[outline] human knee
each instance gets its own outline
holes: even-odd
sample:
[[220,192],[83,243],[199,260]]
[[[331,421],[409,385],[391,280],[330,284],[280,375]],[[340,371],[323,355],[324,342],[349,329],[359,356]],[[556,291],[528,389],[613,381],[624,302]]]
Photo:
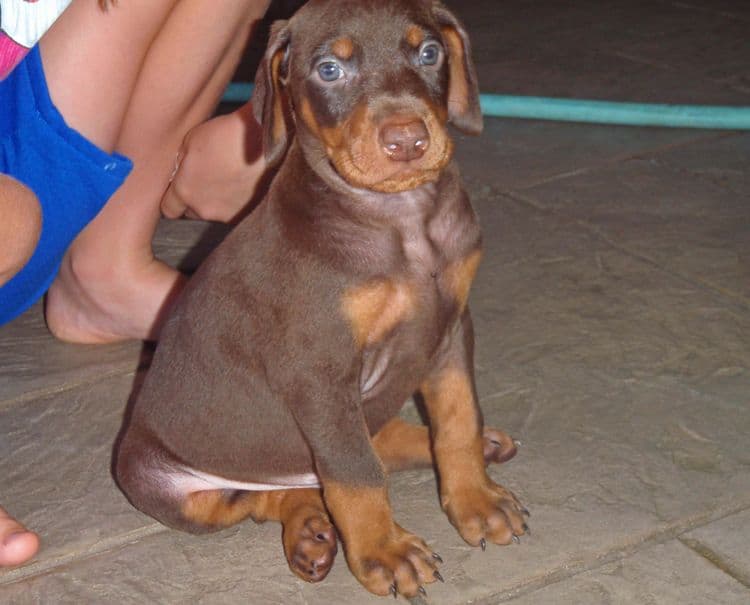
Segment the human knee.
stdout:
[[42,213],[38,198],[28,187],[8,175],[0,174],[0,216],[4,217],[0,225],[0,240],[3,244],[0,254],[0,286],[12,278],[30,259],[37,245],[41,233],[42,221]]
[[248,10],[250,18],[261,19],[265,14],[270,4],[270,0],[247,0]]

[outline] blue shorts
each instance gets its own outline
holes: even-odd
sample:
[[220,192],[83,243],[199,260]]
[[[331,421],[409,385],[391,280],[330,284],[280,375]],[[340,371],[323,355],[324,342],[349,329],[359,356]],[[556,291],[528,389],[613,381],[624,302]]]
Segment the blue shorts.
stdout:
[[57,274],[63,255],[75,237],[96,215],[129,174],[133,163],[123,156],[104,152],[67,125],[49,96],[38,46],[33,48],[25,58],[0,84],[0,172],[10,175],[30,188],[38,197],[42,211],[42,228],[40,239],[32,257],[19,273],[0,288],[0,325],[21,314],[43,296]]

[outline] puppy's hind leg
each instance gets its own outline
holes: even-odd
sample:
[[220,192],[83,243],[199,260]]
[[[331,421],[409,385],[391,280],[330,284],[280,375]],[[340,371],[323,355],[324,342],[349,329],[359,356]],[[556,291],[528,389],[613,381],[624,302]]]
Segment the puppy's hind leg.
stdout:
[[337,534],[326,511],[320,489],[293,489],[274,492],[279,502],[278,514],[283,527],[282,537],[284,552],[290,568],[298,577],[309,582],[318,582],[325,578],[332,567],[337,551]]
[[203,492],[188,484],[190,477],[181,467],[180,463],[153,438],[140,429],[131,427],[124,435],[115,452],[114,469],[115,480],[133,506],[167,526],[192,533],[203,533],[220,529],[240,520],[239,509],[243,505],[231,490],[207,489]]
[[[389,472],[420,468],[428,468],[434,466],[434,459],[430,439],[428,427],[408,423],[396,416],[383,426],[373,437],[373,444],[379,456]],[[513,439],[506,433],[498,429],[485,427],[483,433],[483,445],[485,464],[500,463],[510,460],[517,452]]]
[[318,582],[324,579],[332,567],[337,550],[337,535],[324,506],[319,488],[307,489],[285,489],[262,491],[245,491],[220,489],[191,492],[184,499],[181,514],[191,525],[214,529],[230,526],[248,517],[259,523],[266,521],[280,521],[282,525],[282,540],[285,557],[292,572],[305,581]]
[[167,526],[192,533],[205,533],[228,527],[248,518],[258,523],[266,521],[280,521],[283,527],[282,538],[285,556],[292,572],[307,582],[318,582],[325,578],[332,567],[337,551],[337,534],[326,511],[319,488],[271,489],[238,489],[229,482],[223,487],[220,478],[213,477],[214,485],[186,470],[155,443],[134,431],[129,431],[121,442],[116,455],[115,474],[118,484],[134,506]]

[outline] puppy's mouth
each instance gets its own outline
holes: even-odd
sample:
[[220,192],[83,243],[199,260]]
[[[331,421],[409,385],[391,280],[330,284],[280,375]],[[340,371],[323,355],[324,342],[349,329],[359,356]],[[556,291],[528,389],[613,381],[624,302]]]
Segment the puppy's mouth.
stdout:
[[434,160],[428,163],[420,159],[394,162],[376,157],[374,158],[358,155],[355,150],[348,148],[337,153],[328,152],[328,156],[331,166],[338,175],[350,185],[356,188],[362,188],[383,193],[394,193],[411,190],[430,182],[436,181],[452,156],[452,142],[446,137],[446,143],[444,147]]
[[453,155],[453,144],[444,127],[432,114],[428,114],[399,121],[375,124],[366,122],[363,128],[351,128],[351,134],[345,138],[345,144],[337,147],[327,146],[326,151],[335,170],[349,185],[383,193],[394,193],[411,190],[437,179]]
[[346,122],[333,128],[321,128],[311,120],[315,126],[311,130],[322,144],[331,167],[349,186],[384,193],[394,193],[411,190],[430,182],[436,181],[452,157],[453,143],[448,134],[443,119],[425,107],[419,111],[392,111],[386,116],[376,119],[366,106],[361,106]]

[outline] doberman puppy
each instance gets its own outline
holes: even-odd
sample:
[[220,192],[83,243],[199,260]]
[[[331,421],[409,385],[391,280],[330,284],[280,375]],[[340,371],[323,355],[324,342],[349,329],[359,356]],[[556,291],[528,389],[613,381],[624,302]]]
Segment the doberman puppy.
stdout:
[[[484,429],[473,377],[473,333],[466,298],[480,259],[480,230],[454,164],[447,123],[474,135],[482,130],[475,73],[465,30],[447,9],[434,0],[312,0],[287,22],[276,22],[256,80],[254,107],[262,127],[267,161],[281,164],[265,199],[223,241],[191,278],[164,329],[152,365],[123,430],[115,458],[115,478],[133,505],[167,525],[193,532],[216,530],[247,518],[282,521],[284,553],[294,573],[309,581],[319,581],[329,572],[340,536],[351,571],[371,593],[415,595],[439,577],[439,558],[422,540],[394,523],[386,487],[386,471],[436,465],[442,507],[465,541],[472,545],[507,544],[525,532],[524,509],[513,494],[488,478],[484,464],[509,458],[516,452],[511,439],[499,430]],[[422,395],[431,428],[410,425],[396,417],[403,403],[418,390]]]

